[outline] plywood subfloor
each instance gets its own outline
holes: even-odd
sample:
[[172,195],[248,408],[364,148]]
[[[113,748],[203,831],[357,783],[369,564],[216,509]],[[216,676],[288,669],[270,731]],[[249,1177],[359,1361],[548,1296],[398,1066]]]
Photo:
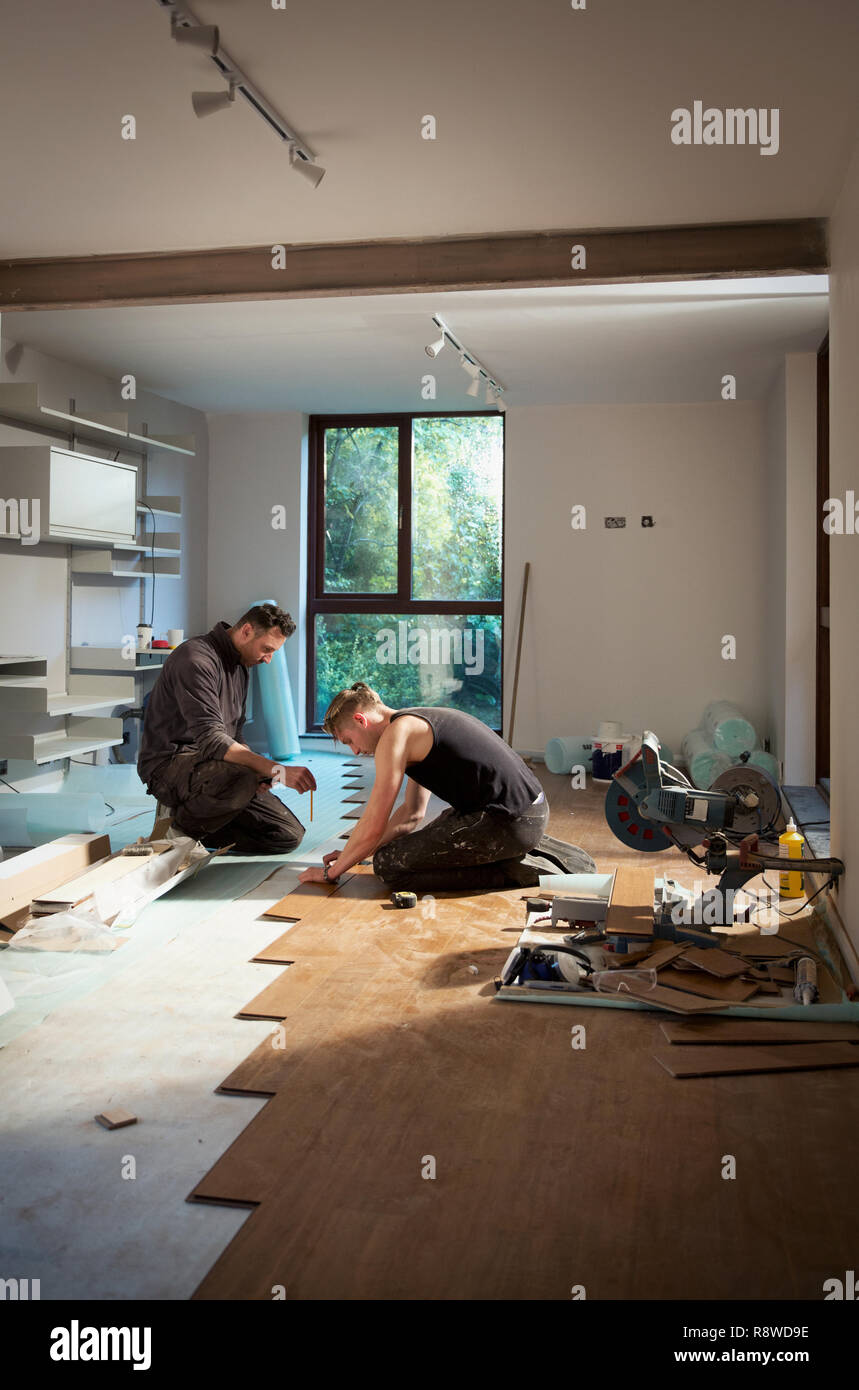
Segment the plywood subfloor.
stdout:
[[[224,1082],[222,1089],[272,1098],[196,1188],[195,1199],[255,1208],[196,1292],[198,1298],[271,1300],[273,1286],[283,1285],[289,1299],[569,1299],[572,1285],[584,1285],[589,1299],[817,1298],[833,1270],[851,1269],[859,1239],[859,1212],[843,1198],[853,1182],[853,1147],[859,1128],[859,1091],[849,1073],[834,1071],[674,1080],[652,1057],[667,1049],[659,1015],[499,1002],[491,984],[525,921],[520,892],[447,896],[407,913],[390,908],[384,887],[364,871],[325,901],[315,900],[274,950],[297,962],[284,971],[260,964],[260,992],[245,1008],[272,1021],[274,1030]],[[606,870],[625,857],[597,815],[600,791],[587,808],[579,792],[572,827],[547,775],[554,811],[551,833],[583,843]],[[665,854],[653,872],[690,868],[683,857]],[[736,1156],[737,1179],[723,1179],[725,1154]]]

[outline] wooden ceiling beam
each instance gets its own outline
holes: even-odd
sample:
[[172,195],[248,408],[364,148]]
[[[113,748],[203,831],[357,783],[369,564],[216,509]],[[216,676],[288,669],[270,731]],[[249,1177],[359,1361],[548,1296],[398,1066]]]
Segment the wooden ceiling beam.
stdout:
[[282,268],[274,268],[272,246],[42,259],[0,260],[0,307],[3,311],[240,301],[442,291],[518,288],[649,281],[823,273],[828,269],[827,220],[813,219],[611,230],[582,230],[401,240],[286,245]]

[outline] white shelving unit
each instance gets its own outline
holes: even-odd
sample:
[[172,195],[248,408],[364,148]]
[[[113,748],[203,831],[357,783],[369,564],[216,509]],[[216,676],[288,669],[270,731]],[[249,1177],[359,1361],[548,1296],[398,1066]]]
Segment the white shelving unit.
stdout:
[[128,413],[71,410],[45,398],[41,387],[34,383],[1,383],[0,388],[0,415],[43,430],[54,431],[64,429],[82,440],[121,447],[121,440],[191,457],[195,457],[195,441],[193,436],[179,435],[155,435],[128,430]]
[[44,763],[59,758],[70,757],[123,742],[123,722],[121,718],[88,718],[82,716],[135,702],[134,678],[124,679],[114,676],[107,683],[94,676],[71,676],[66,691],[52,691],[48,685],[46,657],[0,655],[0,757]]
[[[0,383],[0,418],[48,434],[67,433],[69,446],[0,447],[0,473],[10,484],[5,496],[31,496],[36,464],[47,479],[41,525],[59,497],[67,495],[71,521],[62,520],[39,540],[69,545],[69,603],[76,585],[102,579],[127,581],[160,580],[181,577],[181,533],[175,528],[161,530],[161,523],[181,520],[181,497],[157,495],[140,497],[132,508],[132,525],[94,525],[88,512],[79,524],[75,511],[93,490],[75,481],[76,455],[85,455],[87,443],[114,450],[163,451],[187,457],[196,457],[194,436],[152,434],[130,429],[127,413],[79,410],[73,400],[62,406],[34,383]],[[66,690],[49,690],[45,657],[0,655],[0,757],[43,764],[96,751],[123,743],[123,719],[104,717],[105,711],[136,704],[137,682],[151,671],[159,671],[170,650],[137,653],[128,661],[120,649],[82,646],[71,648]],[[61,457],[68,457],[72,471],[66,480]]]

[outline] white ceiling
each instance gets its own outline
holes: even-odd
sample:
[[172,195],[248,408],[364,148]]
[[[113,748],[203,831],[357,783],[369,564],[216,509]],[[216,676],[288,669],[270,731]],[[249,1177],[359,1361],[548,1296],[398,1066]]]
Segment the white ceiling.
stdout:
[[[636,226],[829,215],[833,208],[854,138],[859,6],[855,0],[591,0],[582,12],[559,0],[289,0],[283,12],[264,0],[190,0],[199,21],[220,23],[222,45],[315,151],[328,173],[318,190],[289,170],[286,148],[241,99],[228,111],[197,121],[188,100],[192,88],[224,88],[206,56],[172,42],[166,15],[155,0],[1,0],[3,63],[0,85],[0,256],[21,257],[528,230]],[[677,147],[669,139],[671,112],[700,98],[707,105],[780,109],[779,154],[763,157],[756,147]],[[128,113],[137,117],[137,140],[120,139],[120,120]],[[420,119],[436,116],[437,140],[420,139]]]
[[[476,401],[464,394],[469,381],[450,345],[433,361],[423,348],[439,335],[431,316],[438,312],[451,330],[505,386],[509,406],[591,402],[704,401],[717,399],[723,374],[736,376],[738,399],[758,398],[766,392],[785,352],[816,350],[827,328],[827,277],[821,276],[378,296],[261,302],[33,312],[3,315],[4,348],[19,341],[59,359],[79,363],[114,378],[134,372],[140,387],[208,412],[300,410],[315,413],[484,408],[483,395]],[[436,402],[421,399],[421,383],[428,372],[437,378]]]

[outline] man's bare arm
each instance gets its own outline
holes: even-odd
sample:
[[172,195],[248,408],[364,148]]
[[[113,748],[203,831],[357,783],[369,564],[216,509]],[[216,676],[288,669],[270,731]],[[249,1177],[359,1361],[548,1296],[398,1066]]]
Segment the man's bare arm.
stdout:
[[381,842],[390,822],[392,809],[405,774],[408,743],[407,729],[401,727],[403,721],[395,721],[386,731],[380,740],[375,753],[376,769],[375,782],[366,808],[338,857],[329,863],[329,878],[336,878],[362,860],[371,857]]
[[430,795],[429,791],[408,777],[406,794],[402,805],[390,816],[387,827],[376,848],[417,830],[423,821]]

